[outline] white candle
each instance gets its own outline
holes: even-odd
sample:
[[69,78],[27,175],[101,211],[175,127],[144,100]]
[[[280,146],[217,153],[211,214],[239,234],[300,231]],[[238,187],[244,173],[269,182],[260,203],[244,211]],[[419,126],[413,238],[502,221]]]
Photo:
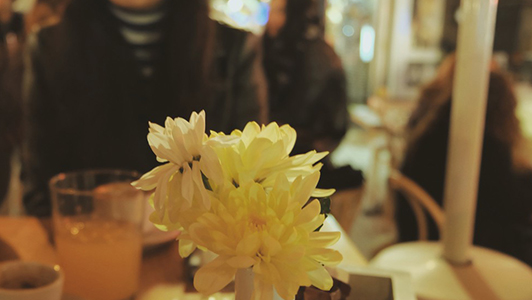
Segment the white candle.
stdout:
[[467,263],[469,259],[469,250],[472,245],[479,174],[482,147],[489,77],[489,66],[492,52],[495,23],[498,0],[462,0],[458,38],[457,60],[454,83],[449,144],[444,202],[446,221],[443,233],[444,257],[453,263],[462,264]]

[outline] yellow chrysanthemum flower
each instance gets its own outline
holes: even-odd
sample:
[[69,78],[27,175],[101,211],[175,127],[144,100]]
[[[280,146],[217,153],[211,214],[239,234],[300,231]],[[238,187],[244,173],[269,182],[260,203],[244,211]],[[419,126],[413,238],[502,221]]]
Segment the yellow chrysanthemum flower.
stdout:
[[274,286],[279,295],[286,300],[293,299],[299,287],[312,285],[325,290],[332,288],[333,280],[323,266],[337,264],[343,259],[337,251],[325,248],[338,240],[341,233],[332,233],[314,232],[324,222],[324,216],[320,214],[320,202],[315,200],[304,206],[315,188],[319,178],[319,173],[313,173],[305,177],[299,176],[292,182],[280,173],[268,191],[261,185],[255,182],[250,182],[238,188],[227,189],[220,193],[218,199],[212,201],[211,211],[199,217],[196,223],[190,226],[188,237],[198,245],[219,255],[215,260],[201,268],[196,274],[194,284],[198,291],[208,294],[218,291],[230,282],[238,269],[253,267],[254,276],[254,299],[271,299]]
[[205,133],[205,112],[192,114],[189,121],[181,118],[167,119],[164,127],[151,123],[147,139],[159,162],[165,163],[147,173],[132,185],[147,191],[156,190],[149,200],[156,211],[150,216],[150,220],[163,230],[181,230],[179,249],[181,257],[187,256],[198,247],[209,250],[219,255],[215,260],[204,266],[196,273],[195,285],[198,290],[208,294],[218,291],[231,281],[238,269],[251,268],[255,274],[254,295],[256,299],[272,299],[273,287],[283,299],[292,299],[300,286],[314,285],[322,289],[331,289],[332,279],[323,266],[337,264],[342,258],[339,252],[326,248],[338,240],[340,233],[329,233],[315,232],[324,222],[319,201],[306,202],[312,197],[330,195],[334,190],[316,190],[321,165],[317,162],[327,154],[314,151],[301,155],[289,157],[296,140],[296,131],[288,125],[279,127],[275,122],[261,127],[252,121],[241,131],[236,130],[229,135],[212,132],[209,138]]
[[[259,183],[265,187],[271,187],[278,175],[282,174],[292,181],[299,176],[306,176],[320,171],[322,165],[317,162],[327,155],[327,152],[318,153],[314,151],[290,157],[289,155],[293,148],[296,140],[296,131],[288,125],[278,126],[276,122],[261,126],[254,122],[249,122],[243,131],[235,130],[229,136],[219,133],[211,132],[210,141],[216,141],[218,147],[214,148],[220,160],[225,178],[224,183],[229,182],[236,186],[244,185],[254,182]],[[332,194],[333,190],[319,191],[315,195],[323,196]]]

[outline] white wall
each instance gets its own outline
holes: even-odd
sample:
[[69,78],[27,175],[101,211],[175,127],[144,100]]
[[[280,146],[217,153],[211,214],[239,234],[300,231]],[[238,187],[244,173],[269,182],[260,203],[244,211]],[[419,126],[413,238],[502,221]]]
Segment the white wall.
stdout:
[[20,12],[26,12],[30,10],[36,0],[15,0],[13,7],[14,10]]
[[[413,36],[412,27],[414,0],[394,0],[393,19],[391,29],[391,40],[387,84],[390,98],[411,99],[416,98],[419,86],[409,86],[407,83],[407,77],[409,65],[414,64],[424,65],[421,70],[423,78],[431,79],[436,70],[435,66],[441,58],[441,53],[439,48],[416,49],[413,43]],[[441,10],[441,22],[443,22],[444,11],[444,1],[440,0]]]

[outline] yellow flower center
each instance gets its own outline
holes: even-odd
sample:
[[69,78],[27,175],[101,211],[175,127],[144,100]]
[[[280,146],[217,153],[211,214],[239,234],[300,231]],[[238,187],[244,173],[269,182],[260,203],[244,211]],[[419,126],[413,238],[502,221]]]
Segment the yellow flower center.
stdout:
[[270,255],[266,255],[262,254],[259,250],[259,253],[257,253],[257,257],[263,261],[267,263],[270,263],[271,261],[271,257]]
[[249,224],[251,228],[257,230],[257,231],[262,230],[264,229],[267,223],[266,217],[255,214],[251,214],[249,217]]

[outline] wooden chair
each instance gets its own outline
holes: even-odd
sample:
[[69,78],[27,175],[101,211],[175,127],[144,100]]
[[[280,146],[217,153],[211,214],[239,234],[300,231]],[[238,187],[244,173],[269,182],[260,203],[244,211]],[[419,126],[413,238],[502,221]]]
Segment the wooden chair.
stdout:
[[7,193],[5,197],[4,201],[0,201],[0,215],[19,216],[23,214],[22,194],[23,192],[22,184],[20,178],[21,170],[21,166],[20,155],[17,151],[11,158],[11,175]]
[[397,170],[391,170],[389,178],[389,184],[392,190],[398,191],[403,194],[409,203],[415,215],[418,227],[418,234],[419,240],[427,240],[428,236],[428,227],[426,211],[435,222],[439,232],[441,233],[445,220],[444,214],[441,208],[429,194],[415,182]]
[[364,184],[360,187],[338,191],[331,196],[331,213],[336,219],[343,229],[344,229],[348,234],[356,217],[359,213],[361,209],[361,203],[362,197],[364,193]]

